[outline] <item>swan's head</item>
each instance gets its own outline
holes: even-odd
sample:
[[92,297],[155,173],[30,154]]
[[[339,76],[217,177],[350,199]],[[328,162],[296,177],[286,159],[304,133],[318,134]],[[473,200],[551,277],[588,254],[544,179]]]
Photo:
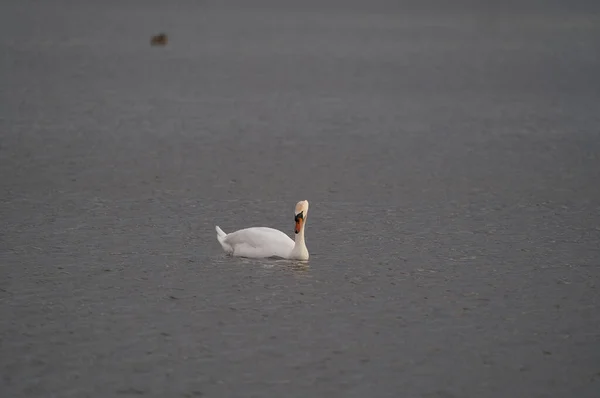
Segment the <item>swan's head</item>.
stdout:
[[305,223],[307,216],[309,205],[308,201],[304,200],[297,203],[295,209],[295,233],[298,234],[302,229]]

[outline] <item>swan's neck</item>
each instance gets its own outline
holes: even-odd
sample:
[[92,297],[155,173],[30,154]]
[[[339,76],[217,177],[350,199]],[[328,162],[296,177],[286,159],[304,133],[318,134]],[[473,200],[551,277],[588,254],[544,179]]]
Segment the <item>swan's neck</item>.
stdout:
[[304,260],[308,260],[309,256],[308,250],[305,243],[305,237],[304,235],[306,223],[304,223],[299,233],[295,235],[295,244],[293,250],[292,248],[291,256],[293,259]]
[[304,230],[305,232],[304,224],[298,234],[295,234],[295,246],[305,246],[305,241]]

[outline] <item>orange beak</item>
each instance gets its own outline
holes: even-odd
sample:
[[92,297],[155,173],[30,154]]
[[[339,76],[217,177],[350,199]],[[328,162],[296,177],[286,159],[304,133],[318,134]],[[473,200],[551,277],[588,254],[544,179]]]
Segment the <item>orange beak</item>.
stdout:
[[295,232],[297,235],[300,231],[304,222],[305,221],[301,218],[297,217],[296,219],[295,226]]

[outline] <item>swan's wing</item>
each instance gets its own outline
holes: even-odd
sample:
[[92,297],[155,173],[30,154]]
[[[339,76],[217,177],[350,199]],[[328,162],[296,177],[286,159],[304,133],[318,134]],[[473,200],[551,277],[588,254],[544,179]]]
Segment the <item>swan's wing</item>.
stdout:
[[237,256],[250,257],[279,257],[286,258],[294,247],[294,241],[284,233],[275,229],[264,227],[254,227],[236,231],[226,235],[222,241],[232,248],[233,254]]
[[272,228],[262,227],[253,227],[240,230],[230,233],[225,236],[224,241],[230,245],[234,246],[238,244],[248,244],[254,247],[258,247],[267,244],[279,244],[293,248],[294,244],[294,241],[281,231]]

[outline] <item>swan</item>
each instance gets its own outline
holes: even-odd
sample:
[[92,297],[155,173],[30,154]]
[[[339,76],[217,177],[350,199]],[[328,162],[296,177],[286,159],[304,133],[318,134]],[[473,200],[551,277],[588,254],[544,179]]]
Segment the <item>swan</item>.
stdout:
[[217,239],[223,248],[225,252],[234,256],[254,258],[260,258],[277,257],[285,259],[297,260],[301,260],[305,261],[309,259],[309,253],[305,243],[304,233],[309,205],[308,200],[297,202],[295,209],[295,240],[293,240],[284,233],[276,229],[265,227],[254,227],[243,229],[227,234],[218,226],[215,227],[217,234]]

